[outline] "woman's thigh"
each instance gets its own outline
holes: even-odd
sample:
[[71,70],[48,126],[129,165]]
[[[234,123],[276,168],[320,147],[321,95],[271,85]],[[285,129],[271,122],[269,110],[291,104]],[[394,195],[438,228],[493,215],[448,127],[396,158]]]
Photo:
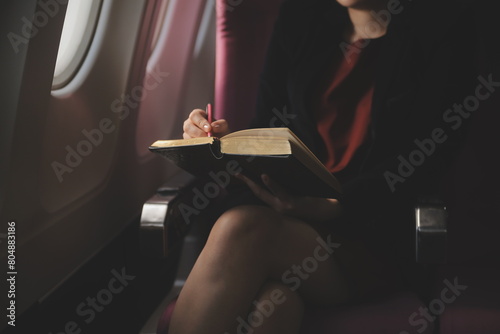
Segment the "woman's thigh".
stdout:
[[[244,235],[250,234],[248,225],[265,226],[272,224],[272,228],[260,228],[261,238],[272,244],[264,261],[269,268],[269,277],[282,282],[301,295],[305,302],[317,305],[333,305],[374,293],[394,284],[394,270],[385,260],[373,255],[373,251],[366,246],[365,242],[351,238],[347,239],[337,235],[327,226],[315,226],[306,222],[292,217],[282,216],[266,206],[254,205],[243,205],[231,209],[225,214],[233,217],[231,224],[237,231],[246,233],[230,233],[229,237],[238,235],[234,243],[240,244],[237,239]],[[236,221],[238,217],[246,217],[245,222],[240,221],[240,228]],[[227,228],[227,224],[218,226],[216,222],[215,230]],[[273,233],[272,239],[265,233]]]
[[[266,268],[268,278],[282,282],[301,295],[305,302],[321,305],[327,305],[341,303],[351,298],[350,285],[335,255],[341,244],[335,242],[332,235],[321,236],[315,228],[303,221],[294,218],[281,215],[266,206],[250,205],[243,205],[231,209],[224,213],[216,222],[209,237],[205,251],[220,258],[215,263],[238,263],[234,258],[235,254],[239,254],[241,258],[251,259],[244,263],[239,263],[241,270],[253,276],[250,267],[256,266],[255,270]],[[253,256],[260,257],[258,264],[253,261]],[[248,248],[243,251],[242,247]]]

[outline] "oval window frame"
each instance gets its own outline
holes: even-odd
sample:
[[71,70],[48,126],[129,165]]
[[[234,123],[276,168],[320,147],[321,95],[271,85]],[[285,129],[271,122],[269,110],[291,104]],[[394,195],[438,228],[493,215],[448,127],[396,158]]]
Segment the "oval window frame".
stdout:
[[[69,0],[58,52],[52,85],[52,90],[56,90],[61,88],[68,84],[75,76],[82,64],[89,49],[95,33],[103,0]],[[71,30],[69,25],[72,18],[67,16],[77,12],[80,16],[73,16],[79,24]],[[71,8],[71,4],[76,4]],[[78,42],[73,42],[76,40],[81,40]]]

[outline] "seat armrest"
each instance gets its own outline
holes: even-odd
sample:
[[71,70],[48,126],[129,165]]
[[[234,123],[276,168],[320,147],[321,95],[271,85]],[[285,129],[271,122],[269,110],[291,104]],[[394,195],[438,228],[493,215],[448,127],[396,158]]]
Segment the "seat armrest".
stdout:
[[161,186],[153,196],[144,203],[142,210],[140,221],[140,238],[141,254],[148,257],[159,258],[165,258],[169,253],[169,251],[179,243],[187,232],[190,226],[190,221],[184,220],[179,212],[178,205],[187,199],[188,194],[186,190],[192,185],[196,178],[185,172],[181,172]]
[[441,264],[446,263],[447,224],[448,216],[444,202],[434,199],[425,198],[420,200],[415,209],[416,235],[416,262],[424,264]]

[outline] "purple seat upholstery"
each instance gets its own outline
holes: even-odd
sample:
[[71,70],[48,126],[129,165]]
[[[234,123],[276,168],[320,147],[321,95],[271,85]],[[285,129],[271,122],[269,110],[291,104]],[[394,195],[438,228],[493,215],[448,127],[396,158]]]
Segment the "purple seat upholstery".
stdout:
[[[307,309],[301,330],[301,334],[328,334],[333,333],[346,334],[429,334],[433,332],[434,326],[434,322],[426,322],[424,326],[415,326],[414,321],[424,318],[421,316],[415,316],[424,305],[418,299],[413,293],[407,292],[400,292],[388,296],[354,305],[330,308]],[[172,313],[175,307],[176,299],[167,308],[160,319],[157,334],[168,334],[168,327]]]
[[158,322],[157,329],[157,334],[166,334],[168,333],[168,329],[175,306],[176,302],[176,299],[170,303],[165,310],[160,318]]
[[[500,333],[500,268],[483,268],[475,266],[445,266],[440,271],[436,285],[435,300],[441,300],[443,303],[436,302],[436,310],[440,314],[440,334],[495,334]],[[439,309],[442,305],[443,310]]]
[[215,96],[215,117],[218,119],[225,118],[233,131],[247,128],[255,113],[258,84],[261,70],[265,59],[267,47],[282,0],[253,0],[249,1],[243,0],[237,1],[217,0],[216,61]]
[[425,326],[416,326],[415,321],[420,320],[419,309],[424,307],[423,303],[418,299],[416,295],[410,292],[401,292],[354,305],[333,308],[311,309],[307,310],[301,332],[301,334],[325,334],[329,333],[348,334],[386,334],[433,333],[434,323],[429,321],[425,323]]

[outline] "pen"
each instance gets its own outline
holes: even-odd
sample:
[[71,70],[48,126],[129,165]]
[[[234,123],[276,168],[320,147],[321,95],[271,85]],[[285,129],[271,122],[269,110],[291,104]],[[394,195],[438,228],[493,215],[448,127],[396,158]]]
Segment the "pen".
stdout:
[[[206,107],[206,109],[207,119],[211,127],[212,121],[213,123],[212,111],[212,107],[210,103],[208,103]],[[210,132],[208,132],[208,137],[211,137],[212,135],[212,133]]]

